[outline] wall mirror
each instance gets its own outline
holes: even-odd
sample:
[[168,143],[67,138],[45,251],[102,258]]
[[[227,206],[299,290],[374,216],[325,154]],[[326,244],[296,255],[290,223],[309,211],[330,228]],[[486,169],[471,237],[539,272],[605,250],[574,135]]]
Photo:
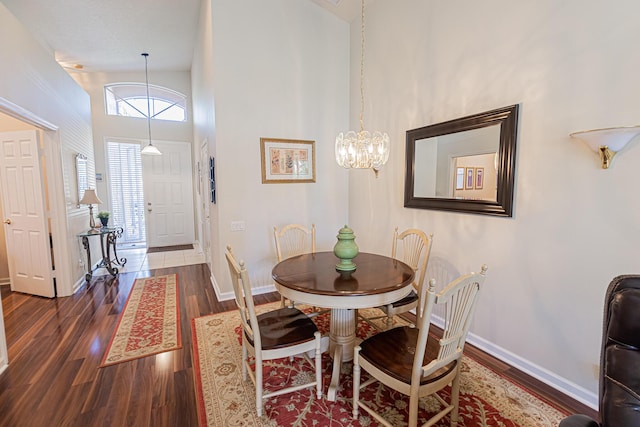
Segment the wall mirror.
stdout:
[[80,207],[80,201],[84,195],[84,191],[89,187],[88,179],[87,158],[81,154],[77,154],[75,159],[76,163],[77,193],[78,199],[77,207]]
[[406,166],[404,206],[410,208],[431,209],[512,217],[515,173],[518,115],[519,105],[506,107],[407,131],[406,138]]

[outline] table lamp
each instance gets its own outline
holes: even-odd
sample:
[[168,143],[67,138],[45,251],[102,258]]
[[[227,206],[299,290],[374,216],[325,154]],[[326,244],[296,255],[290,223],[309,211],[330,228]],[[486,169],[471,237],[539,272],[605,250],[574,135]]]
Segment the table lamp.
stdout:
[[94,189],[86,189],[82,198],[79,202],[80,204],[89,205],[90,221],[89,225],[91,229],[96,229],[95,220],[93,214],[93,204],[101,204],[103,203],[98,197]]

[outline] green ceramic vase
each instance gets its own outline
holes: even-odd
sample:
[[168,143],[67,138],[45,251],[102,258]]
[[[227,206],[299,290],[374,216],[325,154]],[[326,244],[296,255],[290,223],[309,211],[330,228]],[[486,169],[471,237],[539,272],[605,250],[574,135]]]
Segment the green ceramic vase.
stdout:
[[340,229],[337,237],[338,241],[334,247],[334,254],[340,259],[340,263],[336,264],[336,270],[341,271],[354,271],[356,268],[356,264],[352,261],[358,254],[358,247],[355,242],[355,236],[353,230],[346,225]]

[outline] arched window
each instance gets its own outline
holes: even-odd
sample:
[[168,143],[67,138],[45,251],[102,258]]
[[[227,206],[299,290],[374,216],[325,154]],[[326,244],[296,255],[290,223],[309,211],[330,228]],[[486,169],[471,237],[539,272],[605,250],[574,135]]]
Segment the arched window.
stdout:
[[[141,83],[116,83],[105,86],[105,103],[107,114],[121,116],[130,117],[147,118],[147,110],[148,112],[146,85]],[[186,121],[186,96],[178,92],[159,86],[149,85],[150,113],[152,119],[176,121]]]

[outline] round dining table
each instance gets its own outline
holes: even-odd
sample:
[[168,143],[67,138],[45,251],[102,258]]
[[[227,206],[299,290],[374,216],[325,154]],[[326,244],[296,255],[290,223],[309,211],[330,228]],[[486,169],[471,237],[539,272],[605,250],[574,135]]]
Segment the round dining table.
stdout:
[[272,276],[280,293],[293,302],[331,309],[329,341],[329,351],[333,358],[333,367],[331,381],[327,394],[328,400],[335,401],[338,386],[341,363],[352,360],[356,337],[356,310],[385,305],[401,299],[408,295],[413,288],[414,272],[410,266],[394,258],[368,253],[359,253],[353,260],[357,268],[351,272],[336,271],[336,266],[341,261],[331,252],[318,252],[291,257],[278,263],[272,270]]

